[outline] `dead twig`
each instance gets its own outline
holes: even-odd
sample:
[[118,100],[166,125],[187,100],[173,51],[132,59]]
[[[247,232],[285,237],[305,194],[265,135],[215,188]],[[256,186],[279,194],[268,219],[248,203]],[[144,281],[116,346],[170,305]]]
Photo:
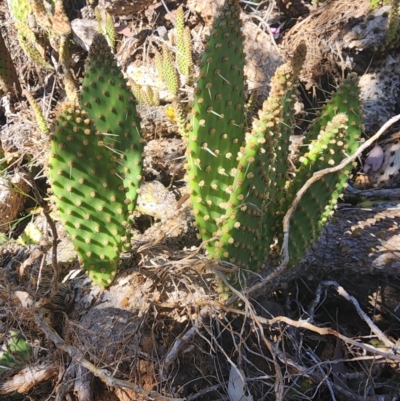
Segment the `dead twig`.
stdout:
[[263,341],[266,346],[271,354],[273,361],[275,369],[276,376],[275,385],[275,396],[277,401],[280,401],[284,399],[284,381],[283,377],[276,355],[277,355],[276,350],[277,345],[275,344],[264,335],[264,330],[262,325],[258,319],[253,305],[250,302],[248,296],[244,295],[239,291],[232,287],[231,285],[224,275],[219,270],[213,269],[215,274],[219,277],[230,290],[235,295],[244,302],[245,306],[246,315],[250,317],[257,326],[261,335]]
[[339,333],[335,330],[330,328],[322,328],[310,323],[309,319],[304,319],[294,320],[289,318],[285,316],[279,316],[271,319],[267,319],[257,316],[257,318],[261,323],[271,325],[281,322],[285,323],[294,327],[309,330],[319,334],[323,336],[328,335],[333,335],[337,337],[341,340],[353,346],[358,347],[378,357],[382,357],[391,360],[395,361],[400,362],[400,355],[398,355],[393,352],[387,352],[380,348],[379,349],[372,346],[353,339],[343,335]]
[[46,360],[41,360],[35,363],[32,363],[22,369],[16,374],[0,385],[0,395],[4,395],[16,393],[24,394],[31,390],[40,383],[58,375],[60,367],[54,362]]
[[51,263],[53,270],[53,276],[51,284],[51,291],[50,298],[54,297],[58,292],[59,270],[57,259],[57,246],[58,236],[56,226],[53,220],[50,215],[50,209],[48,204],[43,199],[34,181],[33,183],[32,188],[36,200],[38,204],[42,207],[43,213],[49,226],[52,233],[52,246]]
[[335,288],[339,295],[340,295],[353,304],[359,316],[367,323],[371,330],[377,337],[381,342],[385,344],[385,346],[391,348],[395,346],[393,342],[387,338],[385,334],[374,324],[370,318],[361,308],[356,298],[348,294],[346,290],[335,281],[325,281],[321,283],[327,286],[331,286],[335,287]]

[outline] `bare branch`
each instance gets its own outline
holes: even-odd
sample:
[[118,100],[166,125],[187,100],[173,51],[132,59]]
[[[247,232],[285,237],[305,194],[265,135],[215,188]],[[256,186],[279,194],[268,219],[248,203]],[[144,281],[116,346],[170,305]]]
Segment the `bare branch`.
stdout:
[[53,362],[41,360],[33,364],[30,364],[11,377],[0,385],[0,395],[4,395],[16,393],[24,394],[31,390],[40,383],[49,379],[54,376],[58,375],[59,371],[59,366]]
[[376,326],[370,318],[361,308],[356,298],[348,294],[346,290],[335,281],[325,281],[321,283],[327,286],[334,286],[337,292],[348,301],[353,304],[359,316],[367,323],[371,330],[377,337],[381,341],[385,344],[386,347],[393,347],[396,345],[392,341],[388,339],[384,333]]

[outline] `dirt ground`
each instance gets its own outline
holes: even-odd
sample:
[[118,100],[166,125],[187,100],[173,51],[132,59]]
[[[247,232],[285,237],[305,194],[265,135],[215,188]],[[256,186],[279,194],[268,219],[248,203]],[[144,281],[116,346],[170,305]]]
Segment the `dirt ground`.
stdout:
[[[47,166],[50,138],[38,125],[26,92],[2,93],[0,108],[0,157],[5,160],[6,172],[0,180],[0,340],[4,346],[0,359],[0,400],[65,401],[117,400],[231,400],[360,400],[400,401],[399,339],[400,335],[400,145],[399,124],[391,123],[377,140],[383,155],[376,169],[368,155],[373,145],[359,156],[347,189],[332,219],[297,268],[284,269],[274,259],[266,262],[264,271],[248,274],[246,291],[233,293],[227,302],[219,302],[215,279],[224,280],[224,267],[208,259],[196,234],[184,176],[185,139],[180,135],[176,119],[170,117],[172,99],[158,81],[153,57],[163,43],[172,43],[177,8],[182,5],[193,42],[193,59],[198,61],[220,0],[110,1],[98,1],[112,17],[117,32],[115,55],[129,78],[160,92],[160,105],[138,104],[145,142],[144,181],[135,216],[132,250],[123,254],[117,278],[107,290],[97,288],[80,268],[73,248],[48,194]],[[292,145],[300,144],[309,121],[343,76],[355,71],[360,77],[366,140],[400,111],[400,40],[385,48],[385,28],[391,6],[388,1],[371,8],[372,1],[335,0],[324,2],[273,0],[269,1],[241,1],[247,65],[248,91],[257,106],[268,96],[272,74],[291,56],[298,43],[305,42],[309,51],[303,71]],[[70,63],[66,71],[60,63],[56,45],[41,27],[32,27],[42,45],[44,59],[54,67],[48,70],[32,62],[21,48],[7,2],[0,0],[0,30],[12,59],[22,89],[28,90],[42,111],[51,132],[57,108],[70,94],[66,81],[79,87],[95,20],[94,2],[81,0],[63,2],[69,21],[73,21],[73,40],[69,41]],[[29,352],[5,352],[16,332],[28,344]],[[190,100],[194,89],[182,82],[179,95],[183,105]]]

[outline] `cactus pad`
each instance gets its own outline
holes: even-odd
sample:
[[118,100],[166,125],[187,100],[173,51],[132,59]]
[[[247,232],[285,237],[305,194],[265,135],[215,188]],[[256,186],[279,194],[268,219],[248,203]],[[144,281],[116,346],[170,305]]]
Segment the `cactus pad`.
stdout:
[[[215,236],[218,230],[217,225],[220,219],[224,215],[230,196],[233,191],[233,178],[236,174],[237,160],[240,149],[244,144],[244,91],[245,87],[243,71],[244,65],[243,40],[241,31],[240,10],[237,0],[226,2],[214,24],[202,58],[199,77],[195,91],[194,103],[189,120],[191,125],[187,153],[188,169],[187,173],[196,222],[202,239],[208,240]],[[211,256],[214,252],[214,247],[211,243],[207,248]]]
[[118,162],[118,172],[124,179],[124,184],[127,189],[128,209],[133,212],[137,198],[137,192],[141,179],[142,170],[143,146],[140,129],[140,121],[136,109],[135,100],[130,91],[114,56],[103,35],[95,35],[89,54],[89,59],[85,71],[85,77],[83,81],[81,93],[81,104],[83,108],[94,122],[97,129],[104,134],[106,146],[113,149]]
[[126,235],[125,231],[127,208],[124,202],[125,198],[124,186],[117,174],[117,166],[114,155],[104,145],[104,137],[97,131],[86,113],[73,104],[66,104],[58,120],[52,140],[49,164],[49,176],[56,204],[58,208],[63,222],[69,234],[78,253],[81,264],[95,283],[103,287],[108,286],[112,281],[117,271],[119,256]]

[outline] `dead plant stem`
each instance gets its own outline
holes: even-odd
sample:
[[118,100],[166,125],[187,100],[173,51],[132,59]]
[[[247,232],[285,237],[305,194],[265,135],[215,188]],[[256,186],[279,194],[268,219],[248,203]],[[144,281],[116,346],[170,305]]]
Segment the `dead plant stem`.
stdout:
[[49,226],[52,233],[52,246],[51,263],[53,270],[53,275],[51,285],[51,291],[50,298],[54,297],[57,293],[58,289],[59,271],[57,257],[57,246],[58,236],[56,227],[54,222],[50,215],[50,209],[48,204],[43,199],[40,194],[35,182],[33,182],[32,189],[33,189],[33,193],[37,202],[42,208],[43,213]]
[[340,295],[348,301],[352,303],[361,319],[365,321],[371,330],[377,337],[381,342],[385,344],[385,346],[390,348],[396,346],[393,342],[387,338],[385,334],[376,326],[370,318],[361,308],[356,298],[347,293],[347,291],[335,281],[325,281],[321,283],[327,286],[331,286],[335,287],[335,288],[339,295]]

